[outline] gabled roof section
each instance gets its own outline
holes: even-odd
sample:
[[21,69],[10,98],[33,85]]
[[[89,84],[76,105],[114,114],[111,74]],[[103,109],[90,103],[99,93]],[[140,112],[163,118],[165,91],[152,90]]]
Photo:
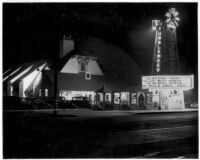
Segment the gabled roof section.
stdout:
[[16,69],[9,73],[4,81],[6,82],[10,82],[13,83],[17,81],[19,81],[25,77],[39,67],[43,64],[45,63],[48,64],[48,61],[46,60],[42,60],[38,61],[29,63],[26,63],[21,66],[20,66]]
[[11,72],[11,68],[7,69],[3,74],[4,77],[6,74]]
[[24,71],[32,65],[34,64],[31,63],[26,63],[22,65],[17,68],[13,69],[10,69],[13,71],[9,72],[7,76],[8,76],[5,80],[4,82],[8,82],[14,78],[22,72]]
[[25,74],[30,71],[33,66],[34,65],[31,65],[29,66],[17,75],[13,78],[10,80],[10,82],[11,84],[18,80],[19,78]]
[[[58,67],[58,71],[61,71],[62,69],[69,60],[71,57],[75,56],[79,56],[82,57],[80,56],[88,57],[92,58],[97,59],[97,57],[91,56],[88,51],[78,51],[74,49],[74,50],[71,51],[63,57],[58,60],[58,65],[57,63]],[[51,69],[54,69],[54,65],[55,66],[53,61],[52,60],[51,64],[52,62]]]
[[39,61],[38,61],[34,63],[33,63],[32,67],[29,69],[31,70],[29,70],[24,74],[18,78],[16,82],[18,82],[22,80],[26,77],[33,72],[38,69],[39,70],[43,70],[44,67],[47,66],[48,62],[49,61],[43,60]]
[[[76,50],[73,50],[71,51],[67,54],[58,60],[58,63],[57,66],[58,64],[57,68],[58,66],[57,70],[60,71],[69,60],[72,56],[74,56],[76,52],[74,51]],[[49,68],[54,69],[55,67],[55,65],[53,61],[51,61],[51,67]]]
[[21,66],[19,67],[16,69],[17,68],[13,69],[10,69],[6,72],[3,74],[3,81],[5,81],[10,77],[13,75],[22,68]]

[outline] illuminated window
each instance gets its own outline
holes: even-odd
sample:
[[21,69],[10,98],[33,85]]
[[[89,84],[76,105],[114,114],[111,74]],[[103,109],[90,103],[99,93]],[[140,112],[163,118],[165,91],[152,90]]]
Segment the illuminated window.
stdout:
[[120,94],[118,93],[114,93],[114,104],[120,104]]
[[43,90],[39,89],[39,97],[43,96],[42,95],[42,91]]
[[45,89],[45,97],[48,97],[48,89]]
[[111,93],[106,93],[105,96],[105,101],[110,102],[111,102]]
[[137,98],[136,93],[132,93],[131,96],[131,104],[136,104],[136,102]]

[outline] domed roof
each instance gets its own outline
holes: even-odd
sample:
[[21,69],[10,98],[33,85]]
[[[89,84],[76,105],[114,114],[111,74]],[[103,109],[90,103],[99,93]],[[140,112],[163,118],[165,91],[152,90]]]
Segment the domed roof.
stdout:
[[112,75],[119,80],[123,82],[128,86],[135,85],[140,85],[141,83],[141,73],[140,69],[133,59],[126,53],[123,50],[116,46],[101,39],[93,37],[90,37],[82,43],[85,43],[81,45],[83,50],[89,50],[92,57],[93,56],[98,57],[98,62],[104,72],[104,74]]

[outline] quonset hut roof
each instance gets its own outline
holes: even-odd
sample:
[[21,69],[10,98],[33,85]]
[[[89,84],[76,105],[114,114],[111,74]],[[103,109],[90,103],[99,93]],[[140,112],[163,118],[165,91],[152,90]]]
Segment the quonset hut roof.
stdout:
[[111,75],[120,81],[128,86],[137,86],[141,84],[141,78],[142,74],[140,69],[134,60],[128,54],[118,47],[101,39],[94,37],[89,37],[85,40],[81,46],[82,46],[82,50],[87,50],[91,52],[87,52],[92,56],[98,57],[98,63],[103,70],[105,75]]

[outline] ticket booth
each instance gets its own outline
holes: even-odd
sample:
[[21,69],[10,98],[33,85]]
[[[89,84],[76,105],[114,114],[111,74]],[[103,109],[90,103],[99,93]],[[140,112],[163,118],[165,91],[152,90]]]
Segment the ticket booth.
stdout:
[[142,85],[143,89],[149,89],[150,92],[152,92],[152,101],[154,105],[158,104],[159,105],[159,109],[164,110],[180,109],[184,109],[185,107],[184,99],[184,95],[183,91],[186,90],[193,89],[194,84],[193,79],[193,75],[187,76],[183,75],[179,76],[173,76],[165,75],[167,76],[161,75],[162,76],[155,75],[157,76],[146,76],[142,77]]

